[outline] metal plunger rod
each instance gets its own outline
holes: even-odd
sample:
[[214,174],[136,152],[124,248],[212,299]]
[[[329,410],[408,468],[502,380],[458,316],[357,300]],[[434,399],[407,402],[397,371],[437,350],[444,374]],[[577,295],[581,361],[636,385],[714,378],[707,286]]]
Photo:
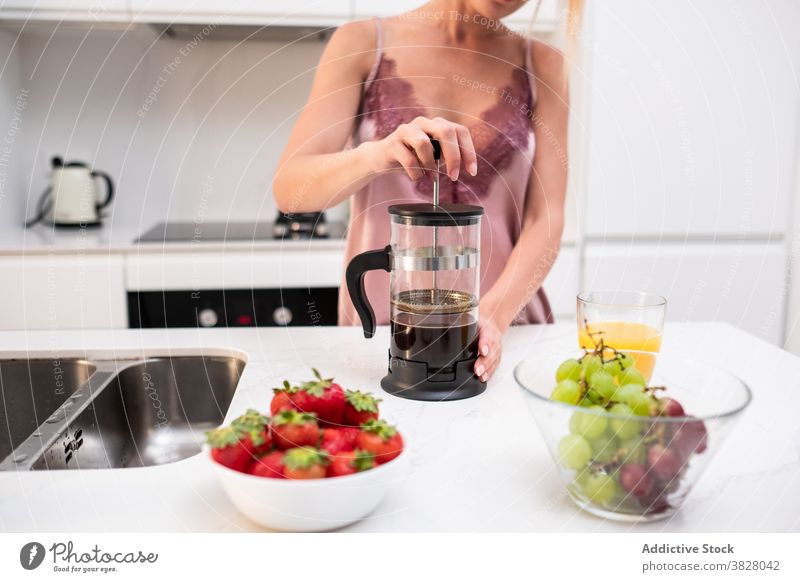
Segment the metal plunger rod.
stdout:
[[[434,177],[433,192],[433,203],[434,207],[439,207],[440,183],[440,172],[441,146],[437,140],[431,139],[433,150],[434,158],[436,162],[436,172]],[[432,280],[431,303],[433,304],[436,300],[437,278],[437,273],[435,269],[432,273]],[[433,225],[433,257],[436,258],[438,250],[438,227]]]

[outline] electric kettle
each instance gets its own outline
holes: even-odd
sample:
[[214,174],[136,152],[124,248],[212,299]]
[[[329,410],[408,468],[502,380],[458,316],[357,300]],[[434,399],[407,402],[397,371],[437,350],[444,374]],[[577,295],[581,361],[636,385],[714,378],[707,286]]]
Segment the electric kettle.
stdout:
[[[59,227],[76,227],[99,226],[101,219],[100,211],[111,203],[114,193],[114,185],[109,175],[103,172],[94,170],[84,163],[75,161],[66,163],[59,157],[53,157],[52,162],[51,184],[39,199],[35,217],[26,223],[26,228],[43,221]],[[100,200],[96,183],[99,178],[105,185],[105,195]]]

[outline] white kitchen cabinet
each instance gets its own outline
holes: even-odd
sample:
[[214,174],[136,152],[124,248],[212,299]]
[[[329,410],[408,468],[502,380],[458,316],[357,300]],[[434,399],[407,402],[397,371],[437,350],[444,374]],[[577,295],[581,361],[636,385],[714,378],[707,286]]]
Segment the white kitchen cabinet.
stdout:
[[770,10],[756,2],[674,0],[668,1],[617,0],[585,3],[590,12],[587,45],[591,114],[586,132],[588,161],[585,209],[587,238],[634,236],[654,240],[662,236],[729,236],[763,240],[773,233],[786,233],[796,170],[796,136],[800,112],[795,73],[800,46],[797,30],[798,6],[797,2],[770,2]]
[[128,291],[152,291],[171,290],[175,291],[225,289],[336,287],[340,285],[343,272],[343,250],[321,249],[310,250],[299,245],[291,250],[240,252],[178,252],[129,254],[126,259],[126,283]]
[[186,22],[204,24],[251,24],[260,25],[271,24],[288,26],[293,25],[308,25],[313,26],[342,24],[352,17],[352,6],[350,0],[233,0],[229,2],[214,0],[129,0],[132,18],[137,21],[151,21]]
[[[505,24],[515,30],[522,32],[545,30],[550,30],[555,27],[558,20],[558,12],[559,0],[544,0],[535,21],[533,19],[538,0],[531,0],[510,16],[504,20]],[[379,17],[393,16],[405,12],[417,9],[425,3],[421,0],[354,0],[354,18],[360,19],[378,16]]]
[[576,296],[579,291],[580,281],[580,262],[579,253],[574,245],[562,245],[560,252],[543,285],[548,297],[556,321],[561,322],[574,320]]
[[126,294],[124,286],[123,260],[121,255],[49,254],[45,255],[5,256],[0,257],[0,279],[3,291],[3,300],[0,304],[0,329],[47,329],[51,330],[80,329],[127,328]]
[[782,341],[786,293],[786,273],[787,254],[783,244],[742,244],[734,242],[714,243],[642,245],[612,244],[587,244],[582,289],[589,290],[624,289],[649,291],[668,297],[667,319],[675,321],[726,321],[772,343]]
[[99,21],[108,20],[123,20],[127,18],[128,0],[7,0],[0,3],[0,18],[6,19],[75,20]]

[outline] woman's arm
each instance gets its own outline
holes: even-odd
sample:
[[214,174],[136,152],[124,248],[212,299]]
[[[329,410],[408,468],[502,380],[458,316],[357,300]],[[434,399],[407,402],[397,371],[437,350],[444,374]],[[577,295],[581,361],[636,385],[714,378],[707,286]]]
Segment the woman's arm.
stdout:
[[364,143],[353,149],[344,149],[352,133],[362,94],[364,82],[376,58],[375,49],[376,43],[374,22],[361,21],[344,25],[334,33],[320,61],[309,98],[293,130],[273,180],[273,193],[279,209],[288,213],[318,211],[334,206],[357,191],[380,173],[388,171],[404,171],[413,180],[421,179],[435,168],[430,137],[435,137],[441,142],[443,159],[449,176],[456,180],[461,166],[474,176],[477,170],[477,162],[471,137],[467,128],[440,118],[430,119],[421,117],[399,127],[383,140]]
[[567,181],[567,126],[569,111],[568,93],[562,54],[543,43],[535,42],[532,50],[534,67],[537,77],[538,98],[533,113],[532,124],[536,140],[536,147],[531,178],[529,183],[520,236],[501,275],[490,290],[482,297],[480,306],[481,318],[479,349],[481,355],[475,365],[476,374],[487,379],[500,362],[502,335],[538,291],[557,257],[563,228],[564,205]]

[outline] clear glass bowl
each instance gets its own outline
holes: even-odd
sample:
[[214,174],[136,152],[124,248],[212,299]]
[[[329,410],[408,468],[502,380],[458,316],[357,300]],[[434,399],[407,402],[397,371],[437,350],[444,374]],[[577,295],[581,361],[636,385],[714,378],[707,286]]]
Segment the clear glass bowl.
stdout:
[[579,358],[583,353],[562,353],[535,356],[522,361],[515,369],[515,377],[525,396],[525,400],[559,469],[559,474],[570,496],[579,507],[594,515],[620,521],[652,521],[670,516],[681,507],[691,489],[739,416],[751,401],[751,392],[745,383],[727,371],[694,361],[657,355],[655,373],[648,385],[667,387],[657,395],[676,399],[682,406],[686,416],[629,416],[575,406],[551,400],[550,395],[556,384],[555,373],[559,365],[570,357]]

